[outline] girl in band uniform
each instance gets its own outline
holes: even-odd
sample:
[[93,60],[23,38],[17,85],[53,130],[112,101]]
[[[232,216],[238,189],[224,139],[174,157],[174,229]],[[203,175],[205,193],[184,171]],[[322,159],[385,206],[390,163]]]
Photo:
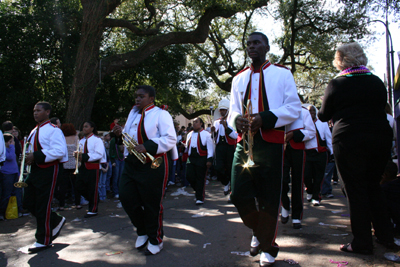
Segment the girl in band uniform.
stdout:
[[200,118],[196,118],[193,122],[193,130],[188,135],[186,148],[186,152],[189,156],[187,162],[186,177],[189,182],[195,191],[196,199],[196,205],[201,205],[204,203],[205,193],[205,187],[206,175],[207,169],[212,166],[213,152],[214,154],[213,142],[210,133],[204,130],[204,121]]
[[96,125],[91,120],[84,123],[82,131],[85,137],[80,140],[80,148],[81,152],[74,152],[80,154],[79,159],[82,163],[80,167],[76,182],[77,188],[83,197],[84,196],[89,202],[88,213],[83,217],[87,218],[95,216],[98,214],[98,203],[99,205],[98,187],[100,171],[100,163],[106,163],[106,154],[102,140],[97,135]]

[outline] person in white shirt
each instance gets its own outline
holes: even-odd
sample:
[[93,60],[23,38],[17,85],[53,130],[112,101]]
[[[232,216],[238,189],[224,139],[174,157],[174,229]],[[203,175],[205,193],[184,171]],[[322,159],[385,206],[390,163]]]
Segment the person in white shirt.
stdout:
[[61,130],[56,126],[50,123],[49,117],[51,110],[51,105],[47,102],[38,102],[35,106],[33,111],[34,119],[38,124],[31,132],[28,138],[29,146],[27,151],[34,151],[31,153],[27,153],[25,163],[31,166],[31,171],[26,180],[27,187],[25,188],[23,206],[36,217],[37,227],[35,236],[36,242],[28,249],[32,254],[52,246],[52,242],[59,234],[66,221],[65,217],[59,215],[51,210],[51,205],[53,198],[61,163],[68,161],[68,152],[65,138]]
[[187,139],[185,153],[188,153],[188,159],[186,165],[186,178],[189,182],[195,191],[196,201],[196,205],[201,205],[204,203],[205,197],[206,171],[212,166],[213,155],[214,153],[213,142],[210,133],[204,130],[204,121],[200,118],[196,118],[193,122],[193,130],[188,134]]
[[[305,149],[311,149],[312,147],[310,140],[314,138],[316,134],[315,126],[309,112],[306,108],[302,108],[301,114],[297,120],[291,124],[286,126],[286,134],[285,139],[286,143],[284,159],[282,199],[281,220],[283,224],[287,223],[289,218],[290,206],[292,211],[292,223],[294,229],[302,229],[301,221],[303,216],[303,198],[304,186],[303,182],[304,178],[305,161],[306,161]],[[290,181],[291,183],[291,202],[289,199],[288,194]]]
[[76,181],[76,185],[77,189],[83,197],[89,201],[88,212],[84,217],[87,218],[95,216],[98,214],[99,197],[99,190],[98,190],[101,166],[100,164],[107,162],[106,151],[102,140],[97,135],[96,125],[92,121],[88,121],[83,124],[83,130],[84,137],[79,141],[80,151],[74,152],[79,154],[79,160],[81,163]]
[[[137,86],[135,104],[130,112],[124,128],[123,133],[129,134],[137,143],[134,149],[139,153],[143,153],[147,159],[144,165],[134,154],[129,154],[126,147],[124,153],[125,157],[125,163],[119,185],[120,191],[119,197],[123,207],[136,229],[138,237],[135,244],[136,249],[145,248],[148,243],[145,255],[151,255],[158,254],[163,248],[163,207],[162,202],[168,178],[169,171],[168,156],[173,160],[178,158],[176,143],[177,137],[172,118],[169,112],[158,107],[154,104],[156,93],[155,89],[151,86],[145,85]],[[152,168],[152,163],[149,157],[146,153],[148,153],[156,159],[162,158],[161,164],[156,168]],[[116,135],[121,135],[122,129],[117,127],[113,129]]]
[[214,139],[215,145],[215,160],[214,169],[216,170],[218,179],[224,186],[224,193],[225,195],[229,194],[230,190],[230,186],[232,165],[234,152],[235,152],[238,134],[227,122],[227,118],[229,113],[229,105],[230,103],[228,99],[222,99],[219,103],[218,107],[214,115],[220,115],[215,120],[213,125],[216,132]]
[[320,194],[326,167],[329,157],[329,156],[333,154],[332,143],[332,136],[327,122],[322,122],[318,119],[317,112],[318,112],[315,106],[311,105],[307,107],[315,125],[316,132],[316,136],[312,139],[310,141],[315,148],[306,150],[306,163],[304,179],[306,188],[307,196],[307,200],[312,203],[313,206],[319,206],[321,201],[321,194]]
[[[260,258],[260,266],[272,265],[275,261],[279,248],[275,241],[277,233],[277,220],[279,215],[281,196],[284,134],[285,136],[285,125],[292,123],[300,116],[301,108],[301,103],[297,94],[296,86],[291,71],[282,66],[274,65],[265,59],[269,48],[268,38],[262,33],[255,32],[249,35],[247,42],[247,52],[252,61],[251,67],[245,69],[235,76],[232,83],[228,121],[240,135],[238,139],[242,139],[242,133],[253,134],[253,155],[245,154],[243,143],[238,140],[233,163],[231,185],[232,191],[231,198],[232,202],[236,207],[245,225],[253,230],[253,237],[250,246],[250,253],[254,256],[262,251]],[[243,163],[249,162],[253,161],[256,166],[247,168]],[[250,100],[253,107],[247,108]],[[259,202],[257,207],[255,199]],[[248,145],[245,145],[247,151]]]

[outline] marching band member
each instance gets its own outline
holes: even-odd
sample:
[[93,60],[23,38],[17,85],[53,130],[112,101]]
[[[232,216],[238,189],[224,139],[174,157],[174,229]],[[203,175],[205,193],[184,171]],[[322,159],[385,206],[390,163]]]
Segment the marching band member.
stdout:
[[[253,230],[253,237],[250,246],[250,252],[254,257],[261,249],[260,266],[272,265],[275,261],[279,248],[275,242],[281,197],[284,133],[284,126],[293,122],[299,117],[301,110],[301,105],[294,80],[290,71],[284,68],[273,65],[266,59],[266,54],[269,50],[268,38],[261,32],[252,32],[247,41],[247,52],[252,61],[251,67],[245,69],[233,78],[228,121],[237,131],[254,134],[253,139],[253,162],[258,166],[247,168],[243,165],[249,157],[245,154],[242,142],[238,142],[234,156],[231,184],[232,191],[231,198],[232,202],[236,207],[245,225]],[[252,110],[247,110],[248,99],[252,101]],[[259,204],[257,209],[255,198]]]
[[229,189],[230,185],[233,156],[236,148],[236,144],[238,135],[236,131],[232,127],[228,125],[227,120],[226,121],[229,111],[229,106],[230,102],[226,99],[222,99],[219,104],[214,116],[218,113],[222,116],[214,121],[214,127],[216,132],[215,141],[216,146],[215,151],[215,169],[217,173],[218,178],[224,186],[224,193],[225,195],[229,194]]
[[84,137],[79,141],[80,151],[74,151],[74,157],[79,153],[79,160],[81,164],[76,180],[76,186],[81,195],[89,201],[88,212],[83,216],[86,218],[92,217],[98,214],[99,197],[98,192],[98,187],[100,171],[100,164],[107,162],[106,154],[103,142],[97,135],[96,125],[92,121],[88,121],[83,124],[82,130]]
[[[292,223],[294,229],[301,229],[302,227],[301,222],[303,214],[303,182],[306,157],[305,153],[305,149],[316,149],[316,143],[309,141],[314,138],[316,133],[315,127],[310,114],[308,110],[303,107],[299,118],[293,123],[286,126],[286,134],[285,139],[286,145],[284,157],[282,196],[281,223],[285,225],[288,221],[289,217],[290,206],[292,206]],[[290,181],[291,183],[291,202],[289,199],[288,194]]]
[[315,106],[311,105],[307,107],[315,125],[316,133],[315,137],[309,142],[314,142],[315,149],[306,149],[306,158],[307,156],[304,179],[306,187],[307,196],[307,200],[311,202],[313,206],[319,206],[321,199],[321,195],[320,193],[327,163],[329,155],[333,154],[331,132],[329,128],[328,123],[320,121],[317,116],[317,110]]
[[29,248],[29,252],[34,253],[52,246],[52,242],[59,234],[66,221],[65,217],[59,215],[51,210],[51,206],[58,176],[62,167],[62,163],[68,161],[68,153],[65,139],[61,130],[56,126],[50,123],[49,117],[51,110],[51,105],[47,102],[39,102],[34,106],[33,115],[35,120],[38,124],[31,132],[28,138],[30,144],[28,149],[32,149],[33,153],[26,154],[26,164],[31,166],[31,172],[26,179],[27,186],[25,190],[23,205],[32,215],[36,217],[37,227],[35,236],[37,241]]
[[[163,160],[161,164],[158,168],[151,168],[151,162],[147,156],[147,164],[143,164],[134,154],[128,154],[128,150],[125,147],[125,166],[120,181],[120,200],[124,209],[128,215],[136,229],[138,236],[135,246],[138,250],[143,248],[149,243],[144,255],[154,255],[160,252],[163,248],[163,207],[162,202],[168,177],[169,170],[167,152],[172,151],[172,159],[177,159],[176,140],[177,139],[172,117],[168,112],[154,105],[156,93],[155,88],[145,85],[137,86],[135,105],[130,112],[123,133],[129,134],[138,144],[134,149],[139,153],[148,153],[157,158],[161,157]],[[114,133],[119,136],[121,135],[121,127],[115,126]]]
[[214,151],[213,142],[210,133],[204,130],[204,121],[200,118],[196,118],[193,122],[193,130],[188,134],[187,139],[185,153],[189,154],[186,166],[186,178],[192,187],[195,191],[196,201],[196,205],[201,205],[204,203],[205,195],[205,191],[206,175],[207,169],[212,166],[213,155]]

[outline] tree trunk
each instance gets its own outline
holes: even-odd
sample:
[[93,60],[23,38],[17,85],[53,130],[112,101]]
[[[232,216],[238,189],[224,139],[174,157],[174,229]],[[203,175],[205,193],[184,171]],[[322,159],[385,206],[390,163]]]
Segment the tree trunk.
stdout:
[[103,31],[102,23],[108,14],[114,10],[121,2],[117,0],[82,0],[83,10],[83,18],[80,42],[76,58],[75,71],[70,98],[67,111],[66,122],[73,123],[76,128],[81,127],[82,123],[90,119],[92,110],[94,103],[97,84],[99,83],[99,51],[101,43]]

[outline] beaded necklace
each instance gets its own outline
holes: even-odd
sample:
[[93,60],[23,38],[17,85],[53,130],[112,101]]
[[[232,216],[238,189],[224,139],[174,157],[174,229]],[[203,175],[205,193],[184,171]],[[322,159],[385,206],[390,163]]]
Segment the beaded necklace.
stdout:
[[340,72],[335,78],[344,76],[348,77],[366,75],[372,75],[372,74],[368,68],[364,66],[360,65],[362,66],[355,66],[347,68]]

